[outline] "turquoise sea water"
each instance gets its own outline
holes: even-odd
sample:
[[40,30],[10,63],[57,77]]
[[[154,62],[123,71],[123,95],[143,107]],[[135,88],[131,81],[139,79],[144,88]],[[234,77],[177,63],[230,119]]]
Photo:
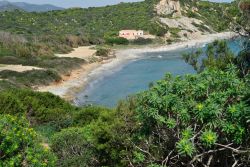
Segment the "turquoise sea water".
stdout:
[[[90,104],[103,105],[109,107],[114,107],[118,101],[125,98],[129,95],[145,90],[148,88],[149,83],[154,82],[163,78],[166,73],[171,73],[174,75],[182,75],[196,73],[191,66],[185,63],[181,57],[183,52],[188,52],[192,49],[184,49],[168,52],[163,52],[145,53],[138,59],[128,62],[121,68],[117,68],[115,67],[109,71],[105,71],[105,75],[99,74],[87,85],[86,89],[78,94],[75,100],[76,105],[83,105]],[[241,47],[241,43],[239,39],[229,40],[228,42],[231,49],[236,55],[239,52]],[[205,49],[206,45],[202,48]],[[110,74],[106,73],[110,72]]]

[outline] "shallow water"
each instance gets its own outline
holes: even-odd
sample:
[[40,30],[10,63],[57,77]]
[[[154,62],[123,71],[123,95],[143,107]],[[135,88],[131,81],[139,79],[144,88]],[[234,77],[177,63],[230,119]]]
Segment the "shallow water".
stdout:
[[[191,66],[185,63],[181,56],[183,52],[188,52],[192,49],[183,49],[169,52],[164,52],[144,53],[140,57],[140,59],[136,59],[128,61],[121,66],[121,65],[106,70],[102,70],[102,72],[94,75],[84,91],[80,92],[75,99],[75,103],[78,105],[92,104],[108,106],[109,107],[114,107],[118,101],[125,98],[129,95],[145,90],[148,88],[149,83],[154,82],[164,77],[165,73],[171,73],[174,75],[178,75],[191,74],[195,72]],[[229,45],[231,49],[234,53],[240,52],[241,44],[238,39],[235,40],[230,40]],[[206,45],[202,48],[205,49]]]

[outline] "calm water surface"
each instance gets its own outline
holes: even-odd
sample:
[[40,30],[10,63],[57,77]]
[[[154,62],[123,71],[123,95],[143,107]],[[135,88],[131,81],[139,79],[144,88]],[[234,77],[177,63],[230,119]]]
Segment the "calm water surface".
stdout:
[[[116,72],[111,72],[114,70],[106,71],[106,74],[110,72],[110,74],[101,77],[97,77],[90,82],[84,91],[80,92],[75,100],[76,104],[82,106],[80,105],[90,104],[103,105],[109,107],[114,107],[118,101],[125,98],[129,95],[142,91],[147,89],[149,84],[163,78],[166,73],[171,73],[174,75],[180,75],[196,73],[195,72],[192,67],[184,62],[181,57],[182,53],[190,51],[190,48],[185,50],[179,50],[168,52],[144,53],[141,59],[134,60],[129,62],[121,68],[114,71]],[[234,53],[239,53],[241,46],[241,42],[237,39],[228,41],[229,45],[231,49]],[[207,48],[205,45],[203,49]]]

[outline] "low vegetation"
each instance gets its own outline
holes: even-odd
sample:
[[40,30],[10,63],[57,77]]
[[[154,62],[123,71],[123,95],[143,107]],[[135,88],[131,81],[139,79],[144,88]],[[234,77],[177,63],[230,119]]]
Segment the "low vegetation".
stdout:
[[132,44],[137,45],[143,45],[152,44],[153,43],[153,39],[152,39],[139,38],[134,40],[133,39]]
[[[64,44],[74,43],[74,45],[89,44],[97,44],[101,42],[105,34],[111,32],[117,32],[122,29],[142,29],[146,31],[149,31],[154,34],[156,29],[160,30],[160,26],[154,23],[152,20],[154,16],[154,4],[158,2],[158,0],[146,0],[145,2],[129,3],[122,3],[117,5],[97,8],[79,9],[71,9],[60,11],[55,11],[43,13],[30,13],[21,11],[5,12],[0,13],[0,17],[2,22],[0,29],[6,31],[16,34],[21,34],[27,37],[31,40],[35,40],[44,43],[48,46],[55,46],[57,50],[60,51],[60,48],[56,46]],[[16,25],[12,25],[14,19]]]
[[[5,79],[0,81],[0,104],[0,166],[42,166],[46,167],[63,166],[67,167],[82,166],[122,166],[148,167],[217,166],[250,166],[250,127],[250,87],[249,36],[245,48],[238,57],[234,57],[224,41],[217,41],[210,45],[206,52],[199,51],[185,56],[186,61],[193,65],[198,72],[197,74],[181,76],[173,76],[167,73],[164,78],[151,85],[149,89],[132,96],[121,102],[113,109],[95,106],[89,106],[77,107],[50,93],[40,93],[27,89],[15,89],[17,85],[13,83],[15,79],[26,84],[30,82],[43,82],[34,78],[33,71],[25,73],[14,73],[7,71],[0,72]],[[55,67],[53,62],[61,59],[50,57],[38,56],[34,59],[26,59],[26,54],[22,55],[22,49],[18,50],[19,55],[12,55],[15,50],[1,47],[9,57],[1,55],[0,60],[6,62],[12,59],[21,64],[27,61],[30,66],[35,64],[39,67],[48,67],[58,72],[63,68],[59,64]],[[55,79],[57,75],[48,71],[39,72],[42,77],[52,75]],[[203,61],[198,61],[199,55],[203,55]],[[22,46],[26,46],[26,41],[21,39]],[[82,9],[69,9],[73,11]],[[25,76],[28,80],[23,82]],[[87,10],[95,10],[91,8]]]
[[[238,1],[234,1],[230,3],[223,3],[204,1],[200,1],[182,0],[181,2],[183,6],[188,6],[188,10],[183,14],[185,15],[192,18],[196,18],[203,21],[205,25],[212,27],[213,30],[219,32],[223,31],[228,30],[230,29],[229,24],[237,22],[240,17],[241,14],[237,4],[239,3]],[[199,26],[202,30],[206,30],[208,29],[204,26]]]
[[96,52],[96,56],[104,57],[108,57],[111,51],[111,49],[107,47],[98,47]]
[[200,49],[197,50],[192,53],[185,53],[183,56],[184,60],[188,63],[193,66],[196,71],[200,72],[204,70],[204,68],[209,67],[223,69],[225,69],[228,64],[234,62],[236,58],[229,48],[226,40],[219,41],[217,40],[210,44],[209,43],[207,48],[204,52]]
[[56,162],[56,157],[49,149],[44,147],[40,144],[38,140],[37,134],[33,129],[29,127],[29,124],[26,119],[9,115],[0,115],[0,128],[1,134],[0,132],[1,145],[0,147],[1,151],[0,166],[39,166],[43,167],[50,166],[54,166]]
[[233,165],[236,161],[232,158],[235,157],[238,163],[248,164],[249,138],[247,134],[249,133],[249,122],[250,116],[248,111],[250,110],[249,101],[250,92],[248,75],[242,78],[237,68],[232,65],[228,65],[224,70],[214,69],[209,69],[204,71],[197,75],[188,75],[184,77],[174,77],[169,74],[162,80],[153,85],[149,90],[133,96],[126,101],[121,102],[116,109],[107,109],[99,107],[75,107],[55,96],[49,93],[36,93],[29,90],[11,90],[0,92],[0,114],[5,115],[10,114],[16,117],[25,116],[31,124],[30,126],[36,129],[40,137],[40,142],[45,141],[47,142],[58,159],[57,166],[76,166],[83,164],[86,166],[111,166],[115,165],[124,166],[131,164],[134,166],[147,166],[154,165],[181,166],[181,164],[191,164],[197,166],[204,164],[212,164],[219,161],[222,167],[225,163]]
[[[82,59],[72,58],[61,58],[54,56],[54,52],[53,49],[41,43],[34,43],[30,41],[26,38],[20,35],[14,35],[10,33],[4,32],[0,32],[0,64],[7,64],[29,66],[33,66],[42,68],[45,70],[38,70],[26,71],[21,73],[13,71],[0,71],[0,78],[5,79],[12,83],[21,87],[29,87],[33,86],[46,85],[52,82],[60,80],[60,75],[67,75],[73,70],[79,67],[86,62]],[[68,46],[68,50],[71,50],[71,47]],[[0,85],[1,89],[3,88],[3,85]]]
[[197,75],[190,75],[183,78],[166,75],[165,79],[155,84],[150,90],[143,93],[138,96],[139,102],[137,109],[141,123],[141,129],[138,133],[140,134],[139,140],[133,143],[143,158],[140,164],[145,162],[145,166],[153,162],[162,162],[158,165],[175,166],[182,166],[181,164],[200,166],[204,164],[211,167],[215,163],[220,166],[225,166],[229,164],[233,165],[235,162],[234,157],[243,164],[248,164],[247,158],[249,157],[248,134],[249,129],[247,123],[249,119],[249,90],[249,83],[239,78],[235,67],[231,66],[224,71],[216,70],[207,70]]
[[[2,12],[0,14],[1,23],[0,30],[9,32],[17,35],[21,35],[21,40],[25,47],[16,48],[15,46],[12,47],[18,50],[21,49],[25,52],[32,55],[50,55],[54,52],[65,53],[70,51],[72,47],[82,46],[80,45],[98,44],[106,42],[111,43],[126,44],[126,41],[118,38],[105,38],[107,34],[118,34],[118,31],[122,29],[141,29],[157,36],[162,36],[169,31],[168,27],[163,26],[156,22],[155,18],[156,14],[154,10],[154,5],[160,1],[158,0],[144,0],[146,1],[133,3],[121,3],[117,5],[96,8],[80,9],[76,8],[59,11],[54,11],[43,13],[30,13],[22,11]],[[228,23],[232,22],[232,18],[237,17],[240,13],[237,7],[236,3],[229,4],[223,3],[214,3],[203,1],[189,1],[181,1],[182,7],[189,6],[189,10],[187,11],[186,15],[200,19],[207,25],[211,27],[216,31],[223,31],[228,29]],[[191,11],[192,8],[197,8],[198,12]],[[202,26],[201,29],[206,30],[206,26]],[[16,50],[8,47],[11,51]],[[224,10],[223,14],[220,13]],[[13,20],[15,23],[13,26]]]

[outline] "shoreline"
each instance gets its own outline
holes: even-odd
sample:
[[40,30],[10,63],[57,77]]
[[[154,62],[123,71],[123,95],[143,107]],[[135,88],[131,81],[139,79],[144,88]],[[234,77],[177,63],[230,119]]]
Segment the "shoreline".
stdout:
[[193,39],[191,39],[174,43],[173,44],[165,45],[144,47],[140,48],[124,49],[125,51],[127,50],[136,52],[140,53],[153,52],[158,52],[171,51],[179,49],[192,48],[197,48],[209,43],[210,43],[216,40],[230,39],[238,36],[239,35],[233,32],[223,32],[221,33],[209,34],[200,36],[200,37]]
[[80,69],[72,70],[70,75],[65,75],[61,76],[62,78],[63,79],[59,82],[55,82],[47,86],[41,86],[37,87],[36,91],[43,92],[49,92],[55,95],[57,95],[66,100],[71,102],[72,101],[73,101],[76,94],[77,94],[78,90],[84,88],[88,82],[87,83],[87,78],[88,74],[99,67],[104,63],[108,63],[108,62],[112,61],[112,58],[108,60],[102,60],[104,61],[91,63],[81,65]]
[[183,41],[175,43],[169,45],[151,46],[147,46],[140,48],[136,48],[120,49],[115,52],[116,57],[101,61],[101,62],[88,63],[83,65],[78,69],[71,72],[70,76],[62,76],[62,81],[58,83],[52,83],[51,85],[47,86],[38,87],[37,91],[44,92],[49,92],[59,96],[70,102],[74,102],[77,94],[81,91],[85,91],[86,87],[90,82],[94,81],[95,77],[100,76],[100,74],[104,74],[105,71],[111,71],[115,72],[113,69],[118,66],[127,62],[138,59],[143,58],[142,55],[143,53],[158,52],[164,52],[188,48],[197,48],[201,47],[206,44],[213,42],[215,40],[226,39],[230,39],[237,36],[237,34],[230,32],[222,32],[224,33],[219,33],[206,35],[202,35],[200,38]]

